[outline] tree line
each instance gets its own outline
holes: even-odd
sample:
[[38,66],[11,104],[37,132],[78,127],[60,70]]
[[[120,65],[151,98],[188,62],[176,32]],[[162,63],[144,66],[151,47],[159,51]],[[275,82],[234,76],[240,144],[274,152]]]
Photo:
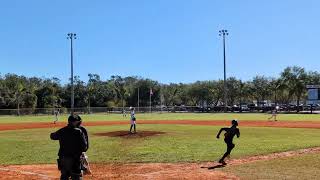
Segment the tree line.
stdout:
[[[102,80],[100,76],[96,74],[88,74],[89,78],[87,82],[82,81],[78,76],[74,76],[75,103],[75,107],[120,107],[129,106],[138,107],[138,95],[139,97],[139,107],[149,106],[150,90],[153,92],[151,97],[153,106],[178,106],[182,105],[189,106],[217,106],[223,104],[223,80],[198,81],[193,83],[177,83],[163,84],[154,80],[133,76],[126,77],[116,76],[112,76],[106,80]],[[243,103],[261,102],[267,100],[280,104],[288,104],[294,102],[298,105],[306,100],[307,96],[306,84],[320,84],[320,74],[316,71],[306,71],[303,67],[292,66],[284,69],[278,78],[267,77],[263,76],[256,76],[247,81],[242,81],[234,77],[229,77],[226,82],[227,90],[227,105],[231,105]],[[71,88],[70,84],[62,84],[58,78],[49,78],[27,77],[9,73],[0,77],[0,109],[39,108],[69,108],[70,104]]]

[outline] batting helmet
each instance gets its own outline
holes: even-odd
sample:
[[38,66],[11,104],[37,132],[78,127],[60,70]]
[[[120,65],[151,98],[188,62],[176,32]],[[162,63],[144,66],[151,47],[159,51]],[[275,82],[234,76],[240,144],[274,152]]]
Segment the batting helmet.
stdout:
[[235,118],[234,120],[232,120],[231,124],[232,122],[232,125],[238,126],[238,122]]
[[68,122],[71,123],[76,121],[80,121],[81,123],[81,117],[78,115],[70,115],[68,118]]

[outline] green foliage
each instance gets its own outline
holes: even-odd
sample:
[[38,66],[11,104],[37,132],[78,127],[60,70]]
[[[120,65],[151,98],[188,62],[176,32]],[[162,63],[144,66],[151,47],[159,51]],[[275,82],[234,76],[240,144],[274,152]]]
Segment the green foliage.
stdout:
[[[95,107],[132,106],[137,107],[138,95],[140,101],[138,106],[149,106],[150,88],[153,92],[152,99],[152,106],[164,105],[169,106],[181,105],[190,106],[204,106],[209,105],[214,106],[222,104],[223,99],[224,85],[223,80],[201,81],[185,84],[181,83],[161,84],[156,81],[133,76],[126,77],[114,76],[106,80],[102,80],[98,74],[88,74],[89,79],[88,82],[81,81],[79,76],[74,76],[75,98],[75,107]],[[235,104],[244,103],[251,103],[254,101],[258,101],[270,100],[274,102],[287,104],[295,100],[298,104],[302,101],[306,100],[306,84],[320,84],[320,74],[315,71],[307,72],[301,67],[294,66],[285,68],[279,78],[270,78],[262,76],[256,76],[250,81],[243,82],[235,77],[228,78],[226,82],[227,92],[227,102],[230,106]],[[55,78],[50,79],[33,77],[29,78],[12,74],[7,74],[3,77],[0,77],[0,109],[41,108],[70,107],[70,95],[71,88],[70,84],[62,85],[59,79]]]
[[[304,68],[303,68],[295,66],[291,67],[287,67],[281,74],[281,78],[283,79],[283,86],[286,87],[286,88],[290,95],[294,95],[296,99],[297,105],[298,106],[300,105],[300,101],[302,96],[306,93],[306,88],[305,88],[309,81],[307,80],[312,78],[310,77],[308,77],[308,74],[306,73]],[[299,108],[297,108],[297,111],[299,111]],[[312,75],[310,73],[309,76]]]
[[259,102],[264,100],[270,96],[272,92],[270,89],[270,83],[269,79],[263,76],[257,76],[255,77],[254,77],[252,82],[250,82],[251,86],[251,88],[252,96]]

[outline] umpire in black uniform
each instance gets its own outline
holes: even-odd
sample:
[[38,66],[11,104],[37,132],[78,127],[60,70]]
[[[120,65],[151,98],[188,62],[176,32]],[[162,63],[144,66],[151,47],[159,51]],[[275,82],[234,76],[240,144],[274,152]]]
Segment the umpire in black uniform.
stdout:
[[89,146],[89,140],[88,133],[87,129],[83,126],[82,125],[82,121],[80,116],[78,116],[79,123],[78,123],[76,127],[80,129],[84,135],[85,139],[86,139],[87,145],[80,158],[81,162],[81,169],[84,175],[87,174],[91,174],[91,170],[90,169],[87,155],[84,153],[88,150]]
[[59,140],[60,147],[58,155],[59,156],[58,163],[58,168],[61,172],[60,180],[67,180],[71,177],[72,180],[82,180],[82,174],[81,170],[80,157],[82,153],[86,151],[87,147],[87,141],[85,136],[81,129],[77,128],[78,124],[81,119],[78,115],[71,115],[68,119],[68,125],[51,134],[50,137],[53,140]]

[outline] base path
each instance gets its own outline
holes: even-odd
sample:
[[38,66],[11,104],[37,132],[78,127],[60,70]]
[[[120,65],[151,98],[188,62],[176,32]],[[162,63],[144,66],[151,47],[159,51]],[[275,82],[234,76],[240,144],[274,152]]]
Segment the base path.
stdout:
[[[242,120],[238,122],[240,127],[267,127],[290,128],[311,128],[320,129],[320,122],[304,121],[268,121],[264,120],[256,121],[250,121]],[[201,125],[222,126],[230,126],[230,121],[220,120],[140,120],[136,122],[139,124],[165,124],[188,125]],[[65,121],[54,124],[51,122],[31,122],[29,123],[0,123],[0,131],[7,130],[31,129],[42,128],[62,127],[66,125]],[[83,122],[84,126],[100,126],[121,125],[129,125],[129,121],[90,121],[88,122]]]
[[[197,179],[201,180],[208,179],[216,180],[221,179],[226,179],[235,180],[239,178],[231,174],[227,174],[220,170],[215,169],[225,167],[215,162],[203,162],[201,163],[125,163],[109,164],[91,164],[91,168],[93,173],[92,175],[86,175],[85,179],[95,180],[104,179],[129,179],[146,180],[150,179],[154,180],[161,179]],[[45,165],[44,163],[39,165],[18,165],[0,166],[0,180],[9,179],[26,179],[30,180],[37,179],[58,179],[59,175],[56,165],[52,164]],[[311,148],[293,151],[284,152],[258,156],[249,157],[227,161],[228,165],[227,166],[239,165],[259,161],[270,160],[278,158],[297,156],[299,155],[311,153],[320,153],[320,146],[315,148]]]

